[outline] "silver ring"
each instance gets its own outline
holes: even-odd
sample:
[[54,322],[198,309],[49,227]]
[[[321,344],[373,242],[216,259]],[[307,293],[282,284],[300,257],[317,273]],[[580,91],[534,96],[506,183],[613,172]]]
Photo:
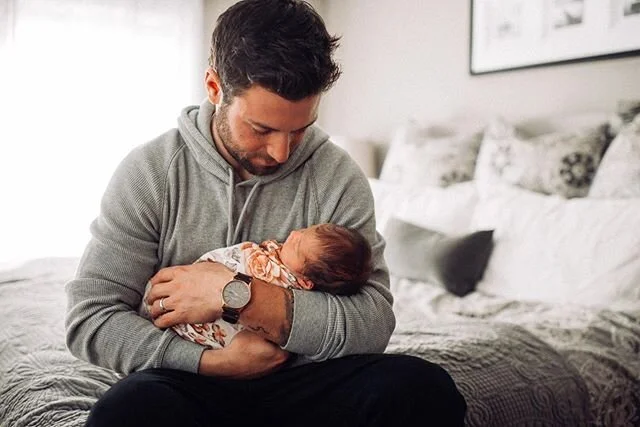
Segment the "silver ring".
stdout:
[[165,308],[164,304],[164,300],[167,298],[165,297],[164,297],[160,299],[160,304],[159,302],[160,308],[164,311],[162,312],[166,312],[169,311]]

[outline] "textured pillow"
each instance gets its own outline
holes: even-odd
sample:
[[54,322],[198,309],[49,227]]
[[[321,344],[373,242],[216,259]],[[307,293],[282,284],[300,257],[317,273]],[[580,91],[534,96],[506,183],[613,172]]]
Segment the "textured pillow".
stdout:
[[476,168],[475,175],[481,186],[492,185],[498,182],[506,182],[529,190],[546,194],[557,194],[567,198],[576,197],[583,197],[587,195],[608,140],[606,136],[607,125],[570,131],[566,130],[530,137],[503,120],[499,119],[491,122],[485,132]]
[[495,246],[484,276],[477,289],[484,292],[510,298],[620,309],[640,309],[640,217],[640,199],[594,199],[590,198],[564,199],[558,196],[547,196],[512,187],[503,187],[486,194],[482,193],[473,217],[472,226],[481,229],[493,228]]
[[596,174],[589,193],[589,197],[604,198],[621,198],[640,197],[640,115],[638,115],[633,122],[624,128],[615,138],[606,152]]
[[477,283],[482,277],[493,247],[491,230],[481,231],[458,237],[448,236],[442,233],[424,228],[392,217],[387,224],[384,234],[387,242],[385,253],[385,258],[391,274],[401,277],[436,283],[442,286],[454,295],[463,296],[474,290]]
[[446,187],[454,183],[472,180],[482,137],[479,131],[468,131],[445,125],[439,126],[420,127],[414,122],[410,122],[405,126],[399,129],[396,133],[385,158],[379,178],[384,181],[406,185],[413,185]]
[[636,99],[637,100],[622,100],[618,101],[616,114],[609,119],[609,131],[611,135],[616,136],[624,127],[632,122],[636,116],[640,116],[640,100]]
[[478,199],[476,186],[474,182],[457,183],[445,188],[433,187],[411,187],[394,184],[371,178],[369,180],[374,198],[376,222],[376,228],[382,232],[387,222],[391,216],[448,234],[462,234],[468,231],[473,211]]

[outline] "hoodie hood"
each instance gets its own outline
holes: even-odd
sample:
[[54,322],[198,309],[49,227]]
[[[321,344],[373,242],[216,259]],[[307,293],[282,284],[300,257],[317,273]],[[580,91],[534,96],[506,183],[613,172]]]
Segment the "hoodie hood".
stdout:
[[[211,131],[211,123],[216,107],[206,99],[198,106],[185,107],[178,120],[178,128],[190,151],[201,166],[228,184],[233,178],[233,169],[216,149]],[[320,147],[330,139],[328,135],[316,125],[312,125],[307,131],[303,140],[291,154],[288,160],[275,173],[261,176],[253,176],[245,183],[250,184],[258,182],[263,185],[284,177],[300,166]]]
[[[235,173],[233,168],[216,149],[211,130],[211,123],[216,107],[206,99],[200,106],[191,106],[184,109],[181,114],[178,121],[178,128],[188,148],[198,163],[206,170],[221,180],[227,188],[228,211],[226,245],[230,246],[237,243],[244,223],[251,211],[251,204],[260,187],[285,177],[300,166],[320,147],[328,140],[328,135],[316,126],[311,126],[307,131],[303,140],[290,155],[289,159],[275,173],[261,176],[253,176],[249,179],[240,183],[235,183]],[[251,190],[243,203],[239,213],[235,213],[235,185],[251,186]]]

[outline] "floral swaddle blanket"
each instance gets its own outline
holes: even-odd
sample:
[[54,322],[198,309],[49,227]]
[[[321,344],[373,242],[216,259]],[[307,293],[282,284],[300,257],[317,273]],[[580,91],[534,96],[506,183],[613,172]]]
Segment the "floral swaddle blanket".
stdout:
[[[210,251],[201,256],[196,262],[219,262],[235,272],[246,274],[272,284],[284,287],[301,288],[298,284],[295,276],[281,261],[278,255],[278,250],[282,245],[273,240],[268,240],[260,244],[245,242],[235,245]],[[225,347],[239,331],[243,329],[242,325],[233,325],[221,319],[212,322],[201,324],[181,324],[171,327],[178,335],[187,340],[216,349]],[[150,312],[149,307],[145,301],[151,286],[148,282],[140,309],[140,313],[143,317],[150,318]]]

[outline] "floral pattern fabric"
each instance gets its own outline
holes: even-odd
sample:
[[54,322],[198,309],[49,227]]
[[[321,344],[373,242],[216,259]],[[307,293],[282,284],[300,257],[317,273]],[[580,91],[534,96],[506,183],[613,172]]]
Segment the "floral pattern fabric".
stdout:
[[[260,244],[245,242],[235,245],[210,251],[201,256],[196,262],[219,262],[235,272],[243,273],[277,286],[286,287],[301,288],[295,275],[283,264],[278,254],[281,244],[273,240],[268,240]],[[171,327],[175,332],[183,338],[201,345],[218,349],[226,346],[243,327],[238,324],[233,325],[221,319],[212,322],[201,324],[181,324]],[[143,302],[142,314],[148,317],[150,308]],[[144,302],[151,286],[147,285]]]
[[569,198],[586,196],[593,182],[596,172],[608,143],[606,125],[572,131],[555,132],[532,137],[528,137],[510,124],[502,120],[494,120],[486,129],[475,172],[476,179],[482,184],[493,184],[497,181],[503,182],[545,194],[555,194]]

